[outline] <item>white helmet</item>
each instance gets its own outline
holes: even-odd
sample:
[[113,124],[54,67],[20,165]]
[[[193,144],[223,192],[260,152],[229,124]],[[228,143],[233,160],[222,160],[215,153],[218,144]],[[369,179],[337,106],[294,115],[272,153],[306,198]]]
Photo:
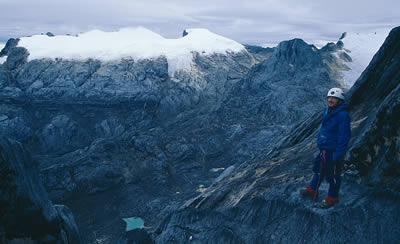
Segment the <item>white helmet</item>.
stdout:
[[327,95],[329,97],[335,97],[340,99],[344,101],[345,100],[344,95],[344,93],[342,89],[338,88],[334,88],[330,89]]

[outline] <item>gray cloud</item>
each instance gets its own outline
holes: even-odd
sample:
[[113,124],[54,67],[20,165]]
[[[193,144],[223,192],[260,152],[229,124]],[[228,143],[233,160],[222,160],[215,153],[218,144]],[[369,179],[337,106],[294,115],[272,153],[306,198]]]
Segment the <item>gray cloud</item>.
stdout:
[[0,8],[2,13],[0,17],[0,41],[10,37],[26,36],[50,31],[56,34],[75,34],[94,29],[109,31],[129,26],[143,26],[169,38],[179,37],[185,28],[207,28],[216,33],[241,42],[250,44],[273,43],[297,37],[307,40],[330,39],[336,39],[343,31],[362,31],[382,27],[392,28],[400,24],[400,15],[396,12],[400,7],[400,2],[396,0],[385,0],[370,2],[355,0],[320,1],[316,0],[301,1],[295,0],[279,0],[249,1],[225,0],[182,1],[174,0],[166,1],[156,0],[138,1],[118,0],[114,1],[96,0],[81,1],[75,0],[64,1],[48,0],[27,1],[29,0],[11,1],[0,0]]

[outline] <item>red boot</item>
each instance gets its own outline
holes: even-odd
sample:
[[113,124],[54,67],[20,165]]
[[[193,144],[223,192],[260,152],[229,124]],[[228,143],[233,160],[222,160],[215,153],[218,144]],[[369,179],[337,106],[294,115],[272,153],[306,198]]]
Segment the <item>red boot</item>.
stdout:
[[314,190],[309,186],[308,185],[306,189],[300,189],[300,194],[303,196],[308,197],[312,197],[316,199],[317,199],[319,194],[318,190]]
[[325,209],[328,208],[332,207],[333,206],[338,203],[339,203],[339,197],[334,198],[328,195],[328,197],[324,200],[323,201],[320,205],[320,207]]

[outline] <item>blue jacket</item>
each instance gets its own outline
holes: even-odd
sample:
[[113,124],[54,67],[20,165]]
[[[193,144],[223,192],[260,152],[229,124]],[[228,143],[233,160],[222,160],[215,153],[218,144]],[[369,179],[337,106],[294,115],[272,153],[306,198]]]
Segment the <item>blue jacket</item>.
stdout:
[[322,124],[320,132],[318,137],[317,144],[320,150],[330,150],[334,151],[333,161],[340,161],[344,155],[346,149],[351,135],[350,118],[348,112],[347,113],[348,104],[344,103],[329,113],[329,108],[326,109],[324,116],[322,120]]

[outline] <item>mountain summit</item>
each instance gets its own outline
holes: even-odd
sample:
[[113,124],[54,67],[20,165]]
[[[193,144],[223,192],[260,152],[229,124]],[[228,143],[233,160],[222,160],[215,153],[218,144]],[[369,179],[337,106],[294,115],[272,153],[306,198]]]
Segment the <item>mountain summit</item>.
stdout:
[[24,47],[28,50],[29,54],[28,60],[47,58],[57,59],[56,58],[75,60],[95,59],[103,61],[111,61],[129,57],[135,60],[144,59],[157,58],[164,55],[168,61],[170,74],[174,74],[175,70],[190,68],[192,57],[192,52],[196,52],[204,54],[211,55],[216,53],[223,54],[227,52],[240,52],[245,50],[243,45],[204,29],[186,29],[187,36],[175,39],[167,39],[149,30],[142,27],[137,28],[124,28],[114,32],[106,32],[98,30],[91,31],[74,36],[67,35],[51,37],[47,35],[37,35],[30,37],[25,37],[21,38],[18,44],[19,47]]

